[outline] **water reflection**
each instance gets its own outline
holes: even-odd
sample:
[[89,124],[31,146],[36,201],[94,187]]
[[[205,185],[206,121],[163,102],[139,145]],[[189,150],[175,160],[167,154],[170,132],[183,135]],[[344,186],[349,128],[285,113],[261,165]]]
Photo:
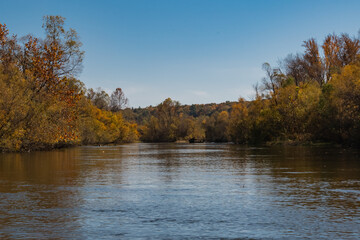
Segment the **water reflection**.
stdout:
[[221,238],[281,239],[328,238],[357,239],[360,235],[359,231],[360,217],[360,164],[358,151],[352,150],[306,147],[284,147],[256,148],[227,144],[127,144],[129,145],[94,147],[81,147],[54,151],[17,154],[0,154],[0,238],[65,238],[72,239],[95,238]]
[[[3,235],[0,234],[0,238],[40,238],[44,236],[57,236],[63,232],[66,228],[76,229],[78,227],[74,221],[78,216],[77,212],[69,211],[76,205],[81,203],[81,199],[77,194],[77,190],[74,186],[79,185],[80,167],[77,156],[78,152],[76,148],[69,151],[38,152],[23,154],[0,154],[0,231]],[[66,232],[63,236],[67,236]]]

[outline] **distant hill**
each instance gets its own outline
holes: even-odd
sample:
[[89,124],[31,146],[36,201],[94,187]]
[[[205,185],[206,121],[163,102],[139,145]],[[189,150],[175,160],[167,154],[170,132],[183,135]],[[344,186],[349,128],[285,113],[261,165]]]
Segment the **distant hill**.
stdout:
[[[203,116],[210,116],[214,114],[214,113],[218,113],[223,111],[230,112],[232,105],[237,102],[225,101],[227,102],[219,103],[198,104],[184,105],[180,105],[178,108],[178,113],[181,114],[194,117],[195,118]],[[156,110],[156,106],[150,106],[143,108],[129,108],[122,110],[123,117],[128,121],[137,123],[138,125],[144,124],[144,121],[148,120],[151,116],[155,114]]]

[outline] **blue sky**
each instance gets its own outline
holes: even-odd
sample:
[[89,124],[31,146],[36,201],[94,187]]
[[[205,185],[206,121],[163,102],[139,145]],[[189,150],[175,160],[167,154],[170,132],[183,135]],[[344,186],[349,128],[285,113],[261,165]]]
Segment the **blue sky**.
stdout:
[[302,41],[314,36],[320,43],[328,33],[346,33],[357,35],[360,25],[360,1],[263,1],[199,0],[183,1],[167,0],[159,1],[155,0],[103,1],[35,1],[0,0],[0,23],[6,23],[11,32],[20,36],[30,33],[43,37],[42,20],[43,15],[60,15],[66,18],[66,25],[76,30],[80,36],[86,53],[83,71],[79,77],[89,88],[101,87],[109,92],[120,86],[123,89],[132,107],[156,105],[168,97],[179,101],[183,104],[235,101],[240,97],[250,98],[253,92],[252,86],[264,76],[261,66],[264,61],[274,65],[288,54],[302,51]]

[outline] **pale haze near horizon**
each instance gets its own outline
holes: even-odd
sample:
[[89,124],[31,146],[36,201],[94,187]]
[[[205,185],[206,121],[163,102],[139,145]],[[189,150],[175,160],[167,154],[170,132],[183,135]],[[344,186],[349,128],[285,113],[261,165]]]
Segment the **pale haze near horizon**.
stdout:
[[22,36],[30,33],[42,37],[42,19],[43,15],[60,15],[66,18],[66,26],[73,28],[79,33],[85,53],[84,70],[78,77],[89,88],[101,87],[109,93],[120,86],[129,99],[131,107],[156,105],[168,97],[185,104],[216,103],[228,101],[236,101],[240,96],[250,99],[253,95],[252,86],[265,76],[260,66],[266,61],[274,66],[289,54],[303,51],[302,42],[312,37],[316,38],[320,44],[328,33],[347,33],[357,35],[360,25],[360,2],[356,1],[191,1],[25,1],[10,1],[0,0],[0,23],[6,23],[11,33]]

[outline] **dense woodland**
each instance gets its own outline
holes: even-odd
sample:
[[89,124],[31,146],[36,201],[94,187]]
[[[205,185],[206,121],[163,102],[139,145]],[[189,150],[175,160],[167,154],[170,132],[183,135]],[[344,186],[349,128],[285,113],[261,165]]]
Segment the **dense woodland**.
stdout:
[[75,30],[65,28],[64,18],[57,16],[45,16],[44,21],[45,38],[41,39],[30,35],[19,38],[15,35],[11,35],[5,24],[0,24],[0,149],[6,151],[33,150],[79,144],[98,144],[132,142],[140,140],[147,142],[171,142],[185,140],[254,144],[270,142],[305,143],[314,142],[328,142],[356,146],[360,145],[360,42],[358,38],[343,34],[329,34],[320,45],[314,38],[303,42],[304,52],[288,56],[275,68],[266,63],[262,65],[266,78],[254,86],[254,99],[247,101],[242,98],[237,102],[229,102],[218,104],[205,104],[183,105],[169,98],[158,105],[145,108],[127,108],[127,100],[121,88],[117,88],[110,95],[101,89],[86,89],[84,85],[77,77],[81,70],[84,53],[81,49],[81,43]]
[[97,107],[100,92],[85,88],[83,83],[76,78],[81,70],[84,53],[81,49],[81,43],[75,29],[65,29],[64,18],[57,16],[45,16],[43,26],[46,37],[42,39],[30,35],[19,38],[15,35],[11,35],[5,24],[0,24],[0,150],[28,150],[50,148],[76,144],[90,144],[131,142],[138,139],[137,126],[124,120],[119,111],[123,104],[120,99],[124,97],[120,88],[115,90],[111,96],[111,109],[103,109]]

